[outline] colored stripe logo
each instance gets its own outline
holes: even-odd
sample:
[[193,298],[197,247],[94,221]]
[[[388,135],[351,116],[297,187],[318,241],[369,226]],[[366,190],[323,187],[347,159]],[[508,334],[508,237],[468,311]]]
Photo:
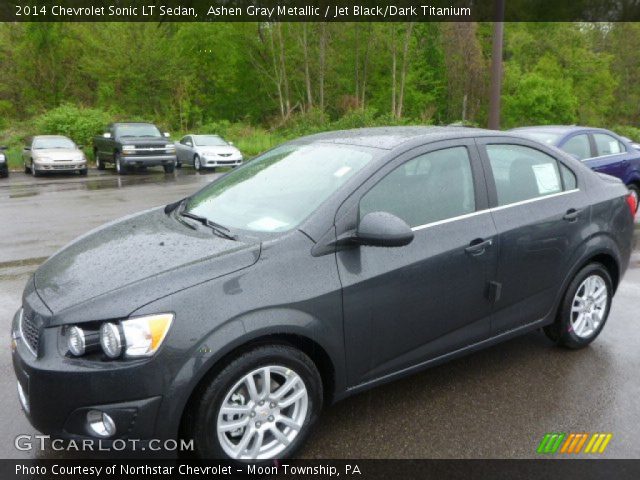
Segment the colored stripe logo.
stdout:
[[603,454],[612,438],[612,433],[558,433],[552,432],[544,435],[537,449],[537,453],[542,454],[576,454],[580,453],[593,454]]

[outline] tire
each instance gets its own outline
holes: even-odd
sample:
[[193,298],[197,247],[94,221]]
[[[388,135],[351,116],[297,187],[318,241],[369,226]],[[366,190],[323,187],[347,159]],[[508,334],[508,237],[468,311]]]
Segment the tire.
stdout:
[[103,161],[100,158],[97,151],[94,151],[94,157],[96,165],[96,168],[99,170],[105,170],[105,165]]
[[636,213],[638,210],[640,199],[640,187],[634,184],[630,185],[628,185],[628,188],[631,193],[635,196],[636,202]]
[[176,167],[177,169],[181,169],[182,167],[182,163],[180,162],[176,162]]
[[34,177],[40,177],[42,174],[37,170],[34,162],[32,161],[31,167],[30,168],[32,173]]
[[167,164],[163,165],[164,171],[166,174],[170,174],[174,173],[175,169],[175,164],[171,163],[173,164]]
[[126,167],[127,166],[122,163],[121,159],[121,155],[117,152],[114,157],[115,168],[118,175],[126,175],[128,172]]
[[31,170],[26,164],[25,162],[24,167],[24,173],[27,174],[31,173]]
[[[314,363],[307,355],[293,347],[282,345],[268,345],[258,347],[242,354],[231,361],[207,384],[202,387],[189,417],[186,436],[193,438],[197,456],[201,458],[230,459],[239,462],[264,461],[291,456],[304,442],[316,421],[322,408],[323,388],[319,373]],[[249,413],[227,414],[221,413],[222,402],[244,409]],[[229,431],[219,431],[219,422],[228,423],[241,420],[245,426]],[[270,395],[263,390],[265,377],[258,373],[262,368],[270,367]],[[254,375],[256,389],[253,397],[249,392],[247,384],[241,381],[250,375]],[[265,439],[261,453],[246,456],[254,448],[259,438]],[[232,456],[230,450],[244,441],[248,448],[241,450],[240,456]],[[287,380],[294,381],[277,400],[278,390]],[[273,433],[275,428],[291,443],[280,442]],[[287,416],[289,424],[298,424],[300,429],[289,427],[277,419]],[[290,401],[295,396],[300,397],[291,405],[281,408],[277,403]],[[258,395],[268,395],[271,400],[258,400]]]
[[84,176],[86,176],[88,173],[88,169],[86,168],[82,169],[79,170],[79,175]]
[[[569,285],[561,303],[555,322],[551,325],[545,327],[544,331],[548,338],[560,345],[572,349],[578,349],[589,345],[601,332],[608,318],[613,294],[613,290],[611,276],[605,267],[599,263],[591,263],[579,271]],[[578,300],[582,295],[597,300]],[[606,293],[606,297],[603,301],[601,295]],[[602,293],[597,293],[603,288]],[[583,316],[581,321],[579,315]]]
[[201,160],[199,156],[195,154],[194,159],[194,168],[197,172],[198,171],[202,170]]

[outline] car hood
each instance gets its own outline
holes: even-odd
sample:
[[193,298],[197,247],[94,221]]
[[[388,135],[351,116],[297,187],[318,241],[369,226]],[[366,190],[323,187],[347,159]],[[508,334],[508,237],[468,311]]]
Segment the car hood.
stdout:
[[34,278],[37,293],[53,314],[49,325],[122,318],[149,302],[186,288],[250,266],[259,259],[260,243],[256,240],[228,240],[214,235],[210,230],[203,228],[192,230],[179,222],[171,215],[167,215],[162,208],[156,208],[113,222],[88,233],[64,248],[49,259],[36,271]]
[[196,150],[201,154],[214,154],[218,155],[225,154],[238,154],[239,150],[232,146],[209,146],[205,147],[196,147]]
[[54,160],[63,159],[78,158],[82,158],[83,156],[82,152],[77,149],[65,149],[58,148],[54,149],[37,149],[33,151],[33,155],[38,158],[46,157]]

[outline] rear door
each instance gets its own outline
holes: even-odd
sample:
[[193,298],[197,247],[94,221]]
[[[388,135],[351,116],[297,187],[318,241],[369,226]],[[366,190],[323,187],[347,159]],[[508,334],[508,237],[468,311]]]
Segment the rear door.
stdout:
[[424,361],[487,338],[490,330],[489,319],[491,311],[488,283],[496,268],[495,227],[487,208],[486,184],[473,139],[454,142],[444,142],[419,148],[403,155],[385,166],[362,186],[339,210],[336,225],[338,236],[356,227],[359,218],[372,211],[386,211],[403,219],[413,228],[415,239],[405,247],[385,248],[363,246],[340,251],[336,255],[342,285],[345,328],[345,342],[350,385],[356,385],[417,365]]
[[496,279],[500,293],[497,299],[492,324],[492,333],[496,335],[542,319],[550,312],[560,287],[574,260],[572,255],[582,240],[587,237],[590,213],[588,197],[581,188],[573,171],[558,159],[554,151],[534,142],[511,138],[487,138],[478,141],[487,177],[491,210],[498,232],[498,269]]
[[595,171],[614,176],[625,181],[625,173],[629,165],[629,160],[630,156],[625,145],[617,138],[609,134],[603,132],[593,131],[591,135],[594,151],[594,157],[585,161],[586,164]]

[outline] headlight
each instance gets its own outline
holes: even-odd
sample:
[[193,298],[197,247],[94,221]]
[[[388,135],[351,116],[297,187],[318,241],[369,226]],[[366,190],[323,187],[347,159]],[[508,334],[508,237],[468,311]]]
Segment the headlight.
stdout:
[[6,156],[4,154],[0,153],[0,163],[4,163],[6,160]]
[[111,323],[103,323],[100,329],[100,343],[105,354],[110,358],[116,358],[120,356],[122,352],[122,338],[117,324]]
[[110,358],[119,358],[123,353],[125,357],[140,357],[153,355],[162,344],[173,321],[173,314],[158,314],[124,320],[118,324],[110,322],[102,324],[100,331],[100,343],[105,354]]
[[33,158],[32,160],[39,163],[47,163],[51,162],[51,159],[47,157],[35,157],[37,158]]
[[130,153],[135,152],[136,148],[135,145],[123,145],[122,148],[123,153],[127,152]]
[[156,352],[164,340],[173,320],[173,314],[160,314],[130,319],[121,322],[126,344],[125,356],[130,357],[150,356]]
[[166,143],[165,148],[168,152],[172,152],[175,151],[175,145],[173,144],[167,144]]
[[69,329],[67,337],[67,343],[70,353],[75,356],[80,356],[84,354],[86,349],[85,335],[83,329],[76,326],[74,326]]

